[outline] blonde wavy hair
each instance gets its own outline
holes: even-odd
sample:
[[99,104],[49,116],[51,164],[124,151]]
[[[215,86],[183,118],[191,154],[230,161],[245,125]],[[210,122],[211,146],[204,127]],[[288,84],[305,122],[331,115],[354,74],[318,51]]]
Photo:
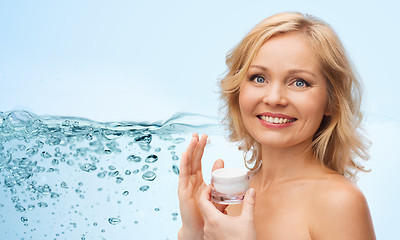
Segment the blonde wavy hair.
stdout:
[[[261,46],[269,39],[276,35],[291,32],[298,32],[302,34],[319,58],[322,71],[327,82],[328,104],[331,115],[324,117],[319,128],[313,138],[312,146],[316,159],[331,169],[353,180],[357,180],[356,175],[358,171],[367,171],[354,160],[358,157],[365,160],[369,158],[367,151],[369,142],[359,133],[362,116],[360,109],[362,91],[360,83],[349,59],[338,37],[328,24],[312,16],[299,13],[279,13],[264,20],[248,33],[242,41],[227,54],[226,61],[228,68],[226,75],[220,82],[221,92],[221,97],[224,102],[225,116],[224,121],[230,131],[229,140],[235,142],[239,142],[239,148],[245,152],[245,165],[251,170],[257,169],[261,164],[261,145],[250,136],[243,123],[240,111],[239,102],[240,85],[245,77],[251,63]],[[252,168],[247,164],[253,164]],[[250,158],[246,157],[250,153]]]

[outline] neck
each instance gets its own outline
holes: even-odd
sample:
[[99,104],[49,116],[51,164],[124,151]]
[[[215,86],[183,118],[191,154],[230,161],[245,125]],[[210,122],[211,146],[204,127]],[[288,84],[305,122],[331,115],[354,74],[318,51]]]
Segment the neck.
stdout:
[[277,148],[269,146],[262,146],[262,164],[255,176],[257,178],[257,182],[262,184],[262,186],[267,186],[274,182],[279,182],[288,180],[295,179],[307,176],[312,169],[315,169],[315,166],[319,165],[315,159],[313,152],[311,148],[311,144],[304,144],[300,145],[284,148]]

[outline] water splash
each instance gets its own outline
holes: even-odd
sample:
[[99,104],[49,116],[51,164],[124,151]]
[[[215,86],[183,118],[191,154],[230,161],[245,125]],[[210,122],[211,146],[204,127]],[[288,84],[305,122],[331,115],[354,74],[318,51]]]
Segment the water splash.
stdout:
[[[0,239],[104,239],[128,228],[135,229],[139,233],[143,226],[162,221],[164,226],[177,227],[178,209],[176,196],[176,188],[179,171],[179,156],[186,146],[185,141],[190,138],[192,132],[207,129],[208,133],[221,130],[217,119],[189,113],[179,113],[166,121],[153,123],[119,122],[101,123],[82,118],[68,117],[38,116],[26,111],[0,112],[0,191],[0,221]],[[13,223],[22,225],[24,229],[13,227]]]

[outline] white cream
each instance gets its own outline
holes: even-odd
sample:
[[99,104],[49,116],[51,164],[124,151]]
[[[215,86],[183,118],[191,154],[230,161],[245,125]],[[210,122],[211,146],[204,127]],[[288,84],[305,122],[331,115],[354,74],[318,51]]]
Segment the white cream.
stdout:
[[212,174],[211,182],[212,188],[212,201],[223,204],[233,204],[240,203],[243,199],[245,194],[249,187],[249,177],[246,170],[237,168],[223,168],[213,171]]

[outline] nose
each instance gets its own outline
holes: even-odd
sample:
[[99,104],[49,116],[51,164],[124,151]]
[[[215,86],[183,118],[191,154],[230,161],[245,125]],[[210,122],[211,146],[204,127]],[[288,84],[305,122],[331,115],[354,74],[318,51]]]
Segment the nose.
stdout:
[[273,107],[277,107],[281,106],[282,107],[287,105],[287,101],[286,94],[284,87],[279,84],[271,84],[271,85],[267,87],[265,91],[265,95],[263,99],[263,102]]

